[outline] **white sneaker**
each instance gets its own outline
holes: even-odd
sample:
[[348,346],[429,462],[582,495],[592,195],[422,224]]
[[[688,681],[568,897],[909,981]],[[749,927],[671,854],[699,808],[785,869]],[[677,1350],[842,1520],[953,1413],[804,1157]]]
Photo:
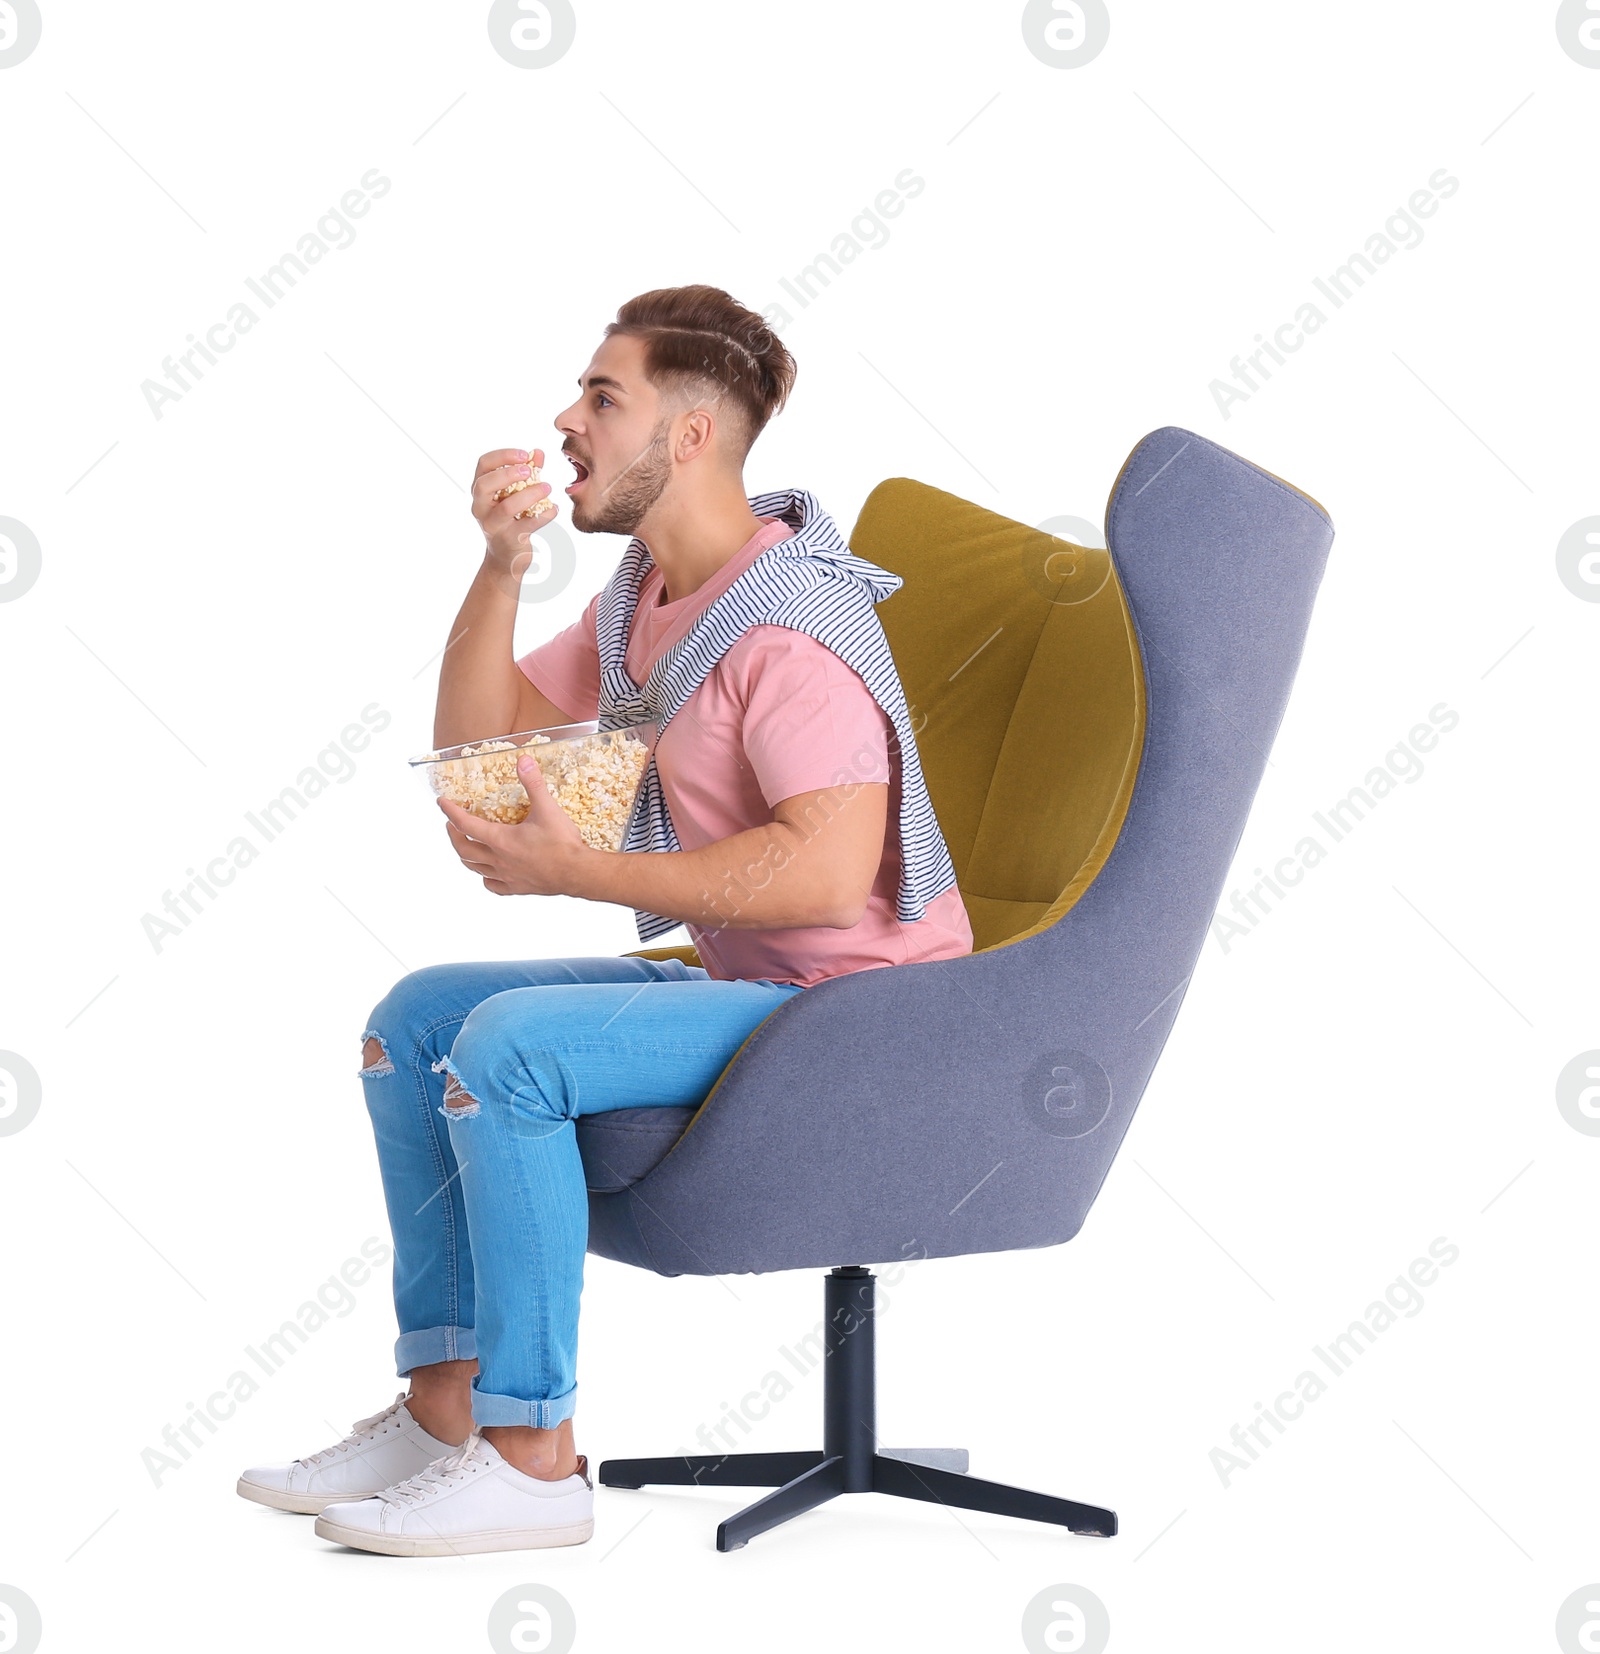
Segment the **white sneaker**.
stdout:
[[555,1482],[528,1476],[508,1463],[476,1430],[464,1446],[417,1475],[364,1500],[328,1505],[314,1524],[320,1537],[362,1550],[397,1556],[435,1556],[573,1545],[589,1540],[593,1531],[593,1488],[584,1455],[578,1455],[576,1474]]
[[330,1503],[364,1498],[420,1471],[433,1462],[456,1451],[458,1445],[437,1440],[418,1425],[406,1407],[405,1393],[382,1412],[357,1423],[345,1440],[286,1466],[247,1469],[237,1483],[237,1492],[244,1498],[281,1510],[309,1514],[319,1513]]

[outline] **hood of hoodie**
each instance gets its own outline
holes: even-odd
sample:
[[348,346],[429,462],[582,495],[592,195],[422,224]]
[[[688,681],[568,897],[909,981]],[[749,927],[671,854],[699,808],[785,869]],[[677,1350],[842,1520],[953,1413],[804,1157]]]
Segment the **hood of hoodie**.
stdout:
[[[902,587],[903,578],[853,553],[830,515],[810,492],[799,489],[782,489],[747,498],[751,510],[756,516],[780,519],[795,532],[791,537],[770,548],[761,555],[768,558],[807,558],[827,565],[832,574],[856,581],[876,605]],[[652,561],[644,542],[636,541],[646,553],[646,570]]]

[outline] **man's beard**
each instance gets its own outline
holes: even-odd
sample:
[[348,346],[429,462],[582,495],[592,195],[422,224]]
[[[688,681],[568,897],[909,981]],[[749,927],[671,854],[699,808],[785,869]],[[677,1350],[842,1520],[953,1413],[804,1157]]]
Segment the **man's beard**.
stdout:
[[642,453],[612,482],[600,491],[591,486],[591,499],[580,495],[573,499],[572,525],[581,532],[634,536],[641,521],[665,491],[671,475],[668,441],[671,419],[661,419]]

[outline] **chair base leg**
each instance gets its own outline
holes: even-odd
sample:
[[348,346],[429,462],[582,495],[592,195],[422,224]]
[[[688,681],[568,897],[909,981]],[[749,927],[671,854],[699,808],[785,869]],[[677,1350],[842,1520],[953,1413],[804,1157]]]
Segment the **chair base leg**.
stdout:
[[605,1486],[636,1489],[648,1485],[760,1487],[779,1488],[818,1465],[825,1456],[821,1451],[782,1452],[606,1460],[599,1466],[599,1481]]
[[804,1512],[830,1500],[844,1491],[843,1459],[836,1457],[824,1458],[810,1469],[719,1524],[716,1536],[716,1547],[719,1552],[728,1552],[743,1547],[752,1538]]
[[[607,1460],[599,1467],[601,1485],[636,1490],[648,1485],[758,1487],[780,1487],[818,1465],[826,1456],[820,1449],[784,1452],[750,1453]],[[888,1457],[954,1472],[966,1472],[969,1460],[966,1448],[886,1448],[879,1450]]]
[[873,1491],[960,1508],[1058,1524],[1082,1536],[1111,1537],[1117,1533],[1117,1516],[1111,1510],[1008,1485],[985,1481],[936,1467],[879,1453],[873,1459]]
[[647,1485],[763,1487],[774,1490],[719,1524],[715,1547],[722,1553],[742,1548],[749,1540],[844,1493],[867,1491],[1058,1525],[1083,1536],[1112,1537],[1119,1527],[1113,1510],[968,1476],[965,1448],[880,1448],[876,1442],[872,1331],[875,1314],[870,1271],[855,1265],[827,1276],[828,1352],[824,1393],[824,1448],[819,1450],[607,1460],[599,1465],[598,1480],[604,1486],[637,1489]]

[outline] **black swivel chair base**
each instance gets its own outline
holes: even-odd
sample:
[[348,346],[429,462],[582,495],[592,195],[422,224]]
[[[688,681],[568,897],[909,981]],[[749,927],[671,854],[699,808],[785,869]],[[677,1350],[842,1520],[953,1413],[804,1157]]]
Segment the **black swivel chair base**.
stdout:
[[869,1491],[1061,1525],[1078,1534],[1109,1538],[1117,1533],[1117,1517],[1111,1510],[966,1476],[968,1456],[965,1449],[885,1449],[877,1447],[875,1410],[874,1277],[868,1268],[851,1266],[833,1269],[825,1279],[824,1447],[820,1450],[607,1460],[599,1466],[598,1478],[604,1486],[636,1489],[648,1485],[767,1487],[775,1490],[718,1525],[716,1547],[724,1553],[743,1547],[750,1539],[843,1493]]

